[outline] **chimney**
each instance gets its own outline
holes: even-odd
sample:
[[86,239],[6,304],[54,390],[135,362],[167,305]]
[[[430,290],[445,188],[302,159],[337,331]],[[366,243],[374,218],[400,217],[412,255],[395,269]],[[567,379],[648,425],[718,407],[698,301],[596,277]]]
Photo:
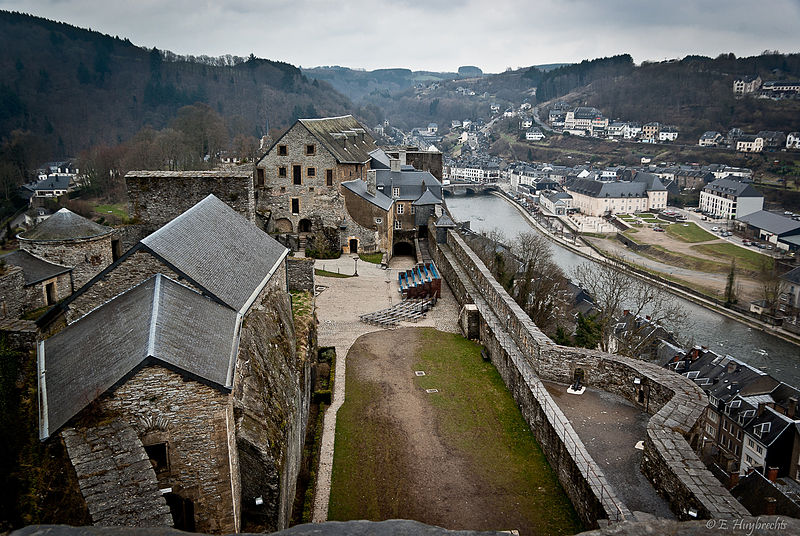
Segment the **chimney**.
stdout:
[[779,468],[777,467],[768,467],[766,476],[769,481],[775,483],[777,479],[778,475]]
[[729,490],[738,485],[740,476],[738,471],[733,471],[730,475],[727,488]]
[[776,514],[776,499],[773,497],[765,497],[764,515],[771,516]]
[[377,180],[376,176],[377,174],[376,170],[371,169],[367,170],[366,183],[366,188],[368,193],[372,195],[376,195],[377,189]]
[[728,373],[732,373],[736,370],[737,366],[737,365],[734,361],[730,361],[727,366],[727,371]]
[[398,155],[399,160],[401,166],[407,164],[407,154],[405,150],[399,150]]
[[787,416],[792,419],[796,419],[796,414],[798,399],[795,397],[791,397],[788,399],[787,410]]
[[[401,159],[390,158],[390,171],[394,172],[398,172],[401,171]],[[405,156],[405,153],[401,152],[400,154],[402,155],[404,161]]]
[[761,416],[763,413],[765,409],[766,405],[764,402],[760,402],[758,405],[757,414],[759,416]]
[[628,316],[630,313],[631,312],[627,309],[626,308],[623,312],[623,316]]

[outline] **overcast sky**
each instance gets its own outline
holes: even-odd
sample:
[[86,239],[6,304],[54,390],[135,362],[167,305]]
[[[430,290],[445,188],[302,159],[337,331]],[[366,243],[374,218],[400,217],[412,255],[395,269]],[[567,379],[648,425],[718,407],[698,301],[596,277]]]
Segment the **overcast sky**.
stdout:
[[20,11],[130,39],[136,45],[170,50],[178,54],[259,56],[305,67],[336,65],[365,69],[405,67],[417,70],[453,71],[462,65],[476,65],[488,73],[543,63],[571,62],[629,52],[636,62],[679,58],[691,53],[713,56],[730,51],[738,56],[755,55],[766,49],[800,53],[800,0],[770,0],[763,3],[751,0],[421,0],[74,0],[0,0],[0,9]]

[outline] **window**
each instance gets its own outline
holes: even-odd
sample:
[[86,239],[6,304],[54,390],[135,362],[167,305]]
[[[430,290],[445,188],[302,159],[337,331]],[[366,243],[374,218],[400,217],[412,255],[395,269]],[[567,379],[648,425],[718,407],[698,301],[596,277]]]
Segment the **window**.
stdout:
[[314,187],[309,187],[309,192],[314,192]]
[[716,432],[716,429],[710,425],[708,423],[706,426],[706,432],[709,436],[714,437]]
[[256,173],[256,185],[259,186],[264,186],[265,182],[265,170],[262,168],[257,168]]
[[278,177],[281,178],[286,178],[287,176],[287,170],[286,166],[282,166],[278,168]]
[[398,203],[397,206],[397,214],[400,215],[404,214],[404,204],[400,203]]
[[410,212],[412,215],[415,214],[416,210],[416,208],[413,204],[410,208]]
[[710,412],[709,411],[708,416],[709,421],[716,423],[718,421],[718,417],[715,412]]
[[291,201],[291,213],[294,214],[299,214],[300,210],[300,202],[299,198],[292,198]]
[[314,167],[308,167],[307,170],[307,176],[310,177],[315,177],[316,175],[316,168]]
[[375,223],[378,224],[382,224],[382,218],[378,217],[379,218],[375,218]]
[[315,145],[313,144],[307,144],[305,147],[305,153],[308,157],[315,154]]
[[763,453],[763,451],[762,447],[758,446],[756,446],[756,451],[759,455]]
[[293,170],[293,184],[296,185],[301,185],[302,183],[302,166],[298,165],[294,165],[292,166]]
[[392,190],[392,197],[399,197],[400,193],[400,188],[398,187],[393,187]]
[[748,438],[747,445],[748,443],[748,447],[752,449],[755,448],[755,444],[753,440]]
[[394,229],[399,230],[403,229],[402,228],[402,224],[399,220],[395,220],[394,225]]
[[154,471],[157,473],[169,470],[169,465],[167,449],[167,443],[158,443],[151,445],[144,445],[145,451],[153,466]]
[[329,186],[333,186],[333,170],[331,169],[327,169],[326,172],[326,185]]
[[288,154],[288,149],[286,145],[279,145],[278,148],[278,155],[281,156],[287,156]]
[[283,193],[285,193],[286,189],[285,185],[280,187],[280,192]]

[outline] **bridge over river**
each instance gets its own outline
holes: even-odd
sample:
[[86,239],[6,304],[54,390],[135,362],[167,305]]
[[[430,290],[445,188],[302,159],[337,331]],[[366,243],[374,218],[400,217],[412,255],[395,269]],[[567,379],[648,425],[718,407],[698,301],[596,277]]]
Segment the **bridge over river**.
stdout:
[[463,194],[472,195],[487,192],[493,190],[500,190],[496,183],[483,183],[468,181],[453,181],[448,184],[444,184],[442,187],[444,194]]

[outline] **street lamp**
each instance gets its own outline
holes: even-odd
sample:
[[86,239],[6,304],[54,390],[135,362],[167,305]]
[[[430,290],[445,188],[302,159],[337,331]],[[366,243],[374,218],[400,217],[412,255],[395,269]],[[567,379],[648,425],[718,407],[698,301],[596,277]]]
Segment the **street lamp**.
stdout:
[[358,276],[357,269],[357,264],[359,257],[356,255],[353,256],[354,264],[354,276]]

